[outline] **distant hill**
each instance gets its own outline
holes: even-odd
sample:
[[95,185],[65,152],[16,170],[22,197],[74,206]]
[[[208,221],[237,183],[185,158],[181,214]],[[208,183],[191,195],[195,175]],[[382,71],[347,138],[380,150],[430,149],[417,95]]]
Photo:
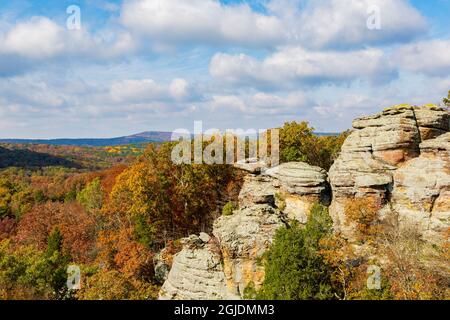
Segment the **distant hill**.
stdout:
[[96,147],[115,146],[139,143],[152,142],[161,142],[170,141],[172,132],[156,132],[144,132],[128,136],[109,138],[92,138],[70,139],[0,139],[0,143],[30,144],[41,144],[65,146],[83,146]]
[[[162,142],[171,141],[171,137],[172,133],[170,132],[148,131],[128,136],[109,138],[91,138],[69,139],[0,139],[0,143],[25,144],[41,144],[63,146],[78,146],[95,147],[118,146],[138,143],[155,142]],[[316,132],[315,134],[319,136],[331,136],[338,135],[338,133],[328,133]]]

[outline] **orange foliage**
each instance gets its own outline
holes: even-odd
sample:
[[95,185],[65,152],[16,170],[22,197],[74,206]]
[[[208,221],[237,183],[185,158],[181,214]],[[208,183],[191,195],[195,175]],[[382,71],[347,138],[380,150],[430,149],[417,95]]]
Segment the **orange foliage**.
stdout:
[[41,205],[37,205],[28,213],[23,218],[19,223],[16,239],[19,244],[35,244],[41,249],[45,248],[47,244],[47,239],[49,235],[55,228],[59,229],[63,238],[63,250],[68,253],[77,261],[86,262],[91,260],[91,253],[94,248],[95,232],[95,221],[93,217],[87,214],[81,206],[75,203],[66,204],[58,203],[49,203]]

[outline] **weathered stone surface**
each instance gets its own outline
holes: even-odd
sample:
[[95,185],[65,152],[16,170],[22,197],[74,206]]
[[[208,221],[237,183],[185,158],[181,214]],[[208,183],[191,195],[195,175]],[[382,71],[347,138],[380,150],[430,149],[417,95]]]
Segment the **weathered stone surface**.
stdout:
[[[327,174],[324,170],[301,163],[287,163],[271,169],[255,159],[237,164],[236,167],[248,172],[239,195],[239,208],[230,216],[222,216],[214,222],[213,237],[205,234],[184,239],[184,249],[175,256],[172,268],[160,292],[161,299],[241,299],[245,289],[251,281],[258,290],[264,279],[264,269],[260,262],[260,257],[269,247],[276,231],[291,219],[306,223],[310,209],[316,202],[327,203],[327,198],[331,196],[329,184],[332,190],[332,201],[329,209],[336,231],[351,241],[355,239],[356,223],[349,220],[345,212],[345,207],[359,196],[380,207],[379,218],[399,217],[399,224],[415,222],[425,239],[437,243],[443,241],[442,232],[450,228],[450,140],[448,111],[435,106],[419,106],[401,105],[386,109],[375,115],[356,119],[353,124],[355,129],[346,140],[339,156]],[[362,255],[371,251],[369,247],[359,246]]]
[[[244,181],[239,197],[239,209],[235,210],[231,216],[223,216],[215,221],[213,229],[214,238],[202,233],[200,237],[192,236],[183,240],[185,249],[175,256],[172,269],[161,291],[161,298],[168,299],[200,299],[206,296],[213,298],[225,297],[231,299],[241,299],[249,283],[253,282],[256,288],[260,287],[264,279],[264,269],[259,260],[261,256],[270,246],[276,230],[284,225],[285,218],[298,220],[302,223],[306,223],[310,209],[315,203],[324,200],[328,185],[326,172],[318,167],[313,167],[301,162],[284,164],[268,170],[261,174],[255,174],[253,169],[245,176]],[[223,269],[214,263],[219,259],[214,251],[218,251],[223,261]],[[202,264],[201,259],[210,261],[214,268],[208,267]],[[218,239],[219,247],[214,250],[212,239]],[[225,284],[226,292],[221,292],[222,280]],[[206,286],[206,280],[211,282],[211,287]],[[223,279],[218,275],[222,272]]]
[[[416,107],[408,105],[401,105],[389,108],[375,115],[357,119],[352,123],[355,129],[346,140],[343,145],[340,155],[331,168],[329,173],[329,177],[333,195],[333,200],[329,211],[334,221],[335,229],[348,239],[352,239],[354,231],[354,224],[346,218],[344,207],[351,201],[357,197],[363,197],[379,205],[395,205],[403,197],[408,197],[402,193],[408,188],[403,184],[420,186],[422,180],[428,180],[422,188],[414,188],[421,195],[421,199],[430,203],[431,199],[436,196],[434,175],[443,174],[444,163],[448,163],[449,155],[448,151],[449,141],[449,112],[443,109],[432,105]],[[425,225],[427,220],[422,210],[422,219],[418,219]],[[397,208],[405,213],[406,207]],[[438,196],[438,204],[442,203],[442,199]],[[426,158],[426,154],[433,155]],[[391,194],[395,195],[391,201]],[[430,174],[429,178],[424,176]]]
[[258,158],[249,158],[251,159],[246,159],[239,161],[238,161],[233,165],[237,168],[246,171],[250,173],[257,174],[261,173],[263,170],[267,168],[267,164],[265,161],[257,159]]
[[258,204],[235,212],[232,216],[224,216],[215,221],[213,234],[219,241],[223,257],[224,265],[224,270],[229,298],[242,298],[244,290],[249,283],[253,282],[256,288],[260,287],[264,278],[264,267],[257,261],[271,244],[276,230],[280,227],[284,225],[278,210],[266,204]]
[[204,243],[198,236],[191,236],[183,241],[184,246],[183,250],[174,256],[173,265],[168,277],[160,291],[160,299],[165,300],[171,299],[178,300],[213,300],[226,299],[226,286],[220,251],[216,243]]
[[291,194],[305,195],[314,194],[320,194],[324,192],[326,188],[326,183],[327,175],[326,171],[321,168],[309,165],[302,162],[292,162],[288,163],[285,163],[273,168],[268,169],[263,173],[266,175],[277,179],[280,183],[282,188],[287,192]]
[[239,197],[239,205],[241,208],[249,206],[256,204],[274,204],[274,196],[277,191],[276,182],[272,178],[264,176],[249,174],[244,179],[244,183],[240,192]]
[[422,232],[425,238],[433,242],[438,242],[443,239],[443,234],[450,226],[450,157],[448,152],[450,151],[450,132],[433,140],[426,141],[419,146],[423,152],[421,156],[408,162],[394,173],[394,188],[392,198],[392,204],[394,209],[399,215],[400,222],[412,222],[416,224]]

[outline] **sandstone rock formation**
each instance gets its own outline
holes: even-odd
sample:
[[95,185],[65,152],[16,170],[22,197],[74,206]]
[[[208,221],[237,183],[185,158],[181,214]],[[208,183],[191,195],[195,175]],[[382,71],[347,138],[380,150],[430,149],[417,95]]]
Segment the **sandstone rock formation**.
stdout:
[[215,223],[213,232],[219,241],[223,258],[224,266],[224,271],[227,287],[228,298],[233,299],[238,299],[242,297],[245,289],[252,281],[257,289],[260,287],[264,279],[264,269],[259,260],[271,244],[277,229],[283,226],[283,222],[281,217],[279,211],[267,204],[258,204],[236,211],[233,215],[220,217]]
[[[382,113],[357,119],[352,123],[355,130],[347,139],[342,147],[341,154],[330,169],[329,175],[333,198],[330,208],[330,213],[334,221],[336,231],[341,233],[346,239],[353,239],[354,224],[346,218],[345,205],[356,197],[363,197],[372,201],[383,208],[380,212],[388,212],[392,207],[401,217],[410,216],[411,210],[399,204],[405,202],[403,198],[408,196],[402,193],[414,189],[416,194],[413,198],[416,203],[426,199],[434,203],[432,199],[441,197],[439,201],[449,201],[445,182],[433,178],[432,171],[445,177],[445,169],[449,162],[448,152],[445,151],[445,137],[438,138],[449,131],[449,114],[446,110],[431,105],[416,107],[405,105],[401,105],[385,109]],[[440,228],[425,225],[434,225],[443,218],[439,212],[436,219],[420,219],[431,215],[430,204],[427,209],[425,205],[417,210],[415,215],[422,225],[422,229],[432,233]],[[417,187],[416,182],[420,180],[424,181],[423,188]],[[437,234],[427,235],[432,238],[440,238]],[[412,173],[416,178],[409,179]]]
[[[194,236],[186,241],[184,249],[175,256],[172,269],[160,292],[161,299],[201,299],[207,296],[211,299],[241,299],[244,295],[245,288],[251,283],[258,289],[264,280],[264,269],[261,261],[261,257],[271,244],[277,229],[285,225],[289,219],[296,219],[302,222],[306,222],[308,211],[315,201],[328,201],[326,173],[323,169],[310,166],[304,163],[288,163],[268,170],[262,166],[257,170],[252,166],[241,164],[236,167],[248,172],[239,195],[239,207],[231,216],[222,216],[215,221],[213,229],[213,237],[203,234],[201,238]],[[223,264],[217,264],[219,256]]]
[[222,264],[222,258],[217,244],[213,242],[205,242],[197,236],[191,235],[189,238],[183,239],[183,250],[174,256],[173,264],[167,279],[164,283],[160,291],[160,299],[165,300],[187,300],[215,300],[226,299],[225,279]]
[[349,241],[357,240],[355,222],[348,218],[345,211],[346,205],[361,197],[380,207],[378,218],[395,217],[399,224],[415,222],[424,239],[436,243],[443,242],[443,232],[450,227],[450,151],[449,114],[447,110],[432,105],[420,106],[401,105],[386,109],[378,114],[357,119],[353,123],[354,130],[346,140],[339,155],[328,174],[322,169],[299,162],[282,164],[268,169],[264,162],[255,160],[238,163],[236,167],[247,172],[239,197],[239,208],[229,216],[222,216],[215,221],[211,235],[203,234],[184,239],[184,249],[174,257],[172,268],[160,292],[161,299],[242,299],[245,288],[252,282],[257,290],[264,280],[264,269],[260,262],[260,258],[270,245],[277,229],[293,220],[305,223],[313,203],[330,204],[329,211],[334,223],[334,230]]
[[412,222],[417,225],[425,239],[435,242],[439,242],[442,235],[450,226],[450,133],[446,133],[433,140],[427,140],[420,145],[421,155],[417,158],[409,161],[394,173],[394,187],[391,202],[395,211],[398,213],[400,222]]

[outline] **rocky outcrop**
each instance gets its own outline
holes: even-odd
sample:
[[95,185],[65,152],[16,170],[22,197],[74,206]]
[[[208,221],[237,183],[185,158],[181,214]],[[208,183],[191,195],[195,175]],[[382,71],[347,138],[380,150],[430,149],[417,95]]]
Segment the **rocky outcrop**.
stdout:
[[182,240],[184,249],[174,256],[173,264],[167,279],[164,283],[160,291],[160,299],[165,300],[214,300],[227,299],[225,278],[222,265],[222,259],[219,248],[215,242],[211,240],[209,236],[202,235],[203,239],[192,234],[190,237]]
[[[203,234],[185,239],[183,250],[174,256],[173,265],[160,292],[161,299],[242,299],[245,289],[251,282],[257,290],[263,282],[265,273],[260,258],[272,243],[276,230],[292,220],[306,223],[311,208],[315,203],[330,204],[329,211],[334,223],[334,231],[352,242],[357,240],[355,221],[350,220],[345,211],[348,204],[354,203],[355,199],[362,198],[377,207],[379,220],[391,217],[397,219],[398,225],[415,223],[424,238],[436,244],[443,241],[443,232],[450,227],[450,140],[448,111],[433,105],[421,106],[400,105],[386,109],[378,114],[357,119],[353,123],[354,130],[345,141],[340,154],[327,174],[323,169],[299,162],[287,163],[269,169],[264,162],[254,159],[238,163],[236,167],[247,172],[239,197],[239,208],[230,215],[223,216],[215,220],[211,236]],[[368,255],[371,247],[355,246],[362,255]]]
[[[251,282],[257,290],[262,285],[265,273],[261,261],[261,257],[271,244],[277,229],[285,225],[291,219],[296,219],[303,223],[306,222],[310,207],[316,202],[328,201],[328,186],[326,172],[322,169],[298,162],[285,164],[269,169],[262,165],[257,169],[250,163],[241,163],[236,166],[247,172],[239,197],[239,209],[235,210],[232,215],[219,217],[214,224],[211,240],[206,234],[201,235],[203,240],[195,236],[186,241],[185,248],[174,257],[173,266],[160,292],[161,299],[201,299],[207,296],[211,299],[216,298],[239,299],[243,298],[245,289]],[[219,257],[223,264],[217,264]]]
[[264,269],[262,265],[259,261],[264,253],[269,247],[275,234],[276,230],[284,225],[279,211],[267,204],[257,204],[237,211],[232,215],[220,217],[214,224],[214,235],[219,241],[224,263],[224,272],[226,280],[228,297],[232,299],[238,299],[243,297],[244,291],[247,286],[252,283],[259,289],[264,279]]
[[[346,217],[345,206],[356,198],[363,198],[368,199],[381,208],[384,215],[393,208],[400,216],[408,215],[404,206],[396,205],[401,202],[399,198],[406,197],[402,191],[407,191],[404,184],[410,184],[415,191],[423,195],[422,200],[426,198],[432,199],[443,192],[445,198],[445,183],[432,187],[433,183],[439,183],[428,175],[432,171],[439,172],[445,176],[445,163],[449,162],[448,154],[441,140],[445,140],[445,135],[449,130],[449,115],[447,111],[439,107],[430,105],[418,107],[406,105],[401,105],[386,109],[382,112],[375,115],[356,119],[353,123],[354,130],[344,143],[339,157],[330,169],[329,176],[333,197],[330,213],[334,221],[336,231],[341,233],[346,239],[354,239],[355,224]],[[415,179],[427,181],[422,189],[414,187],[412,182]],[[425,230],[433,230],[425,226],[432,221],[418,218]],[[424,209],[419,215],[416,211],[416,217],[424,217],[432,213]],[[409,180],[408,170],[415,176],[413,180]],[[425,170],[418,170],[421,165],[428,168]],[[410,182],[405,182],[405,173]],[[419,201],[420,197],[414,197],[415,201]],[[439,237],[435,234],[432,238]]]

